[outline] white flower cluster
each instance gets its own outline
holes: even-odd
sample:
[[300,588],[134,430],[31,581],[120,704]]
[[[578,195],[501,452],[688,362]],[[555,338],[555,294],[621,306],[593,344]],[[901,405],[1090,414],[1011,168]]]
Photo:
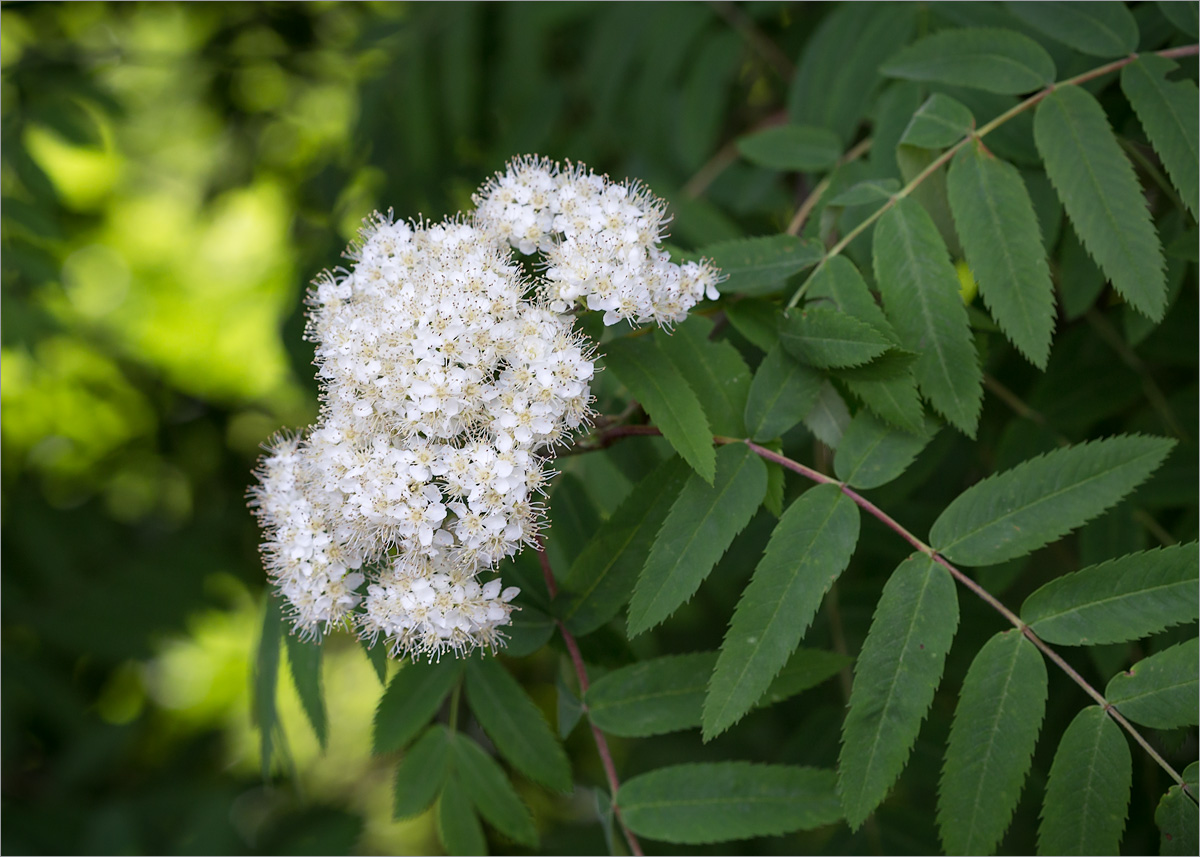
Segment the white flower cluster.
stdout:
[[621,320],[668,325],[682,321],[690,308],[703,298],[717,299],[719,272],[708,264],[692,262],[677,266],[660,246],[667,219],[664,202],[638,183],[614,183],[577,165],[566,166],[532,156],[513,161],[475,196],[478,223],[526,255],[540,250],[546,261],[546,287],[552,308],[563,313],[579,300],[589,309],[604,312],[604,323],[609,326]]
[[[634,320],[678,321],[703,294],[715,295],[716,272],[704,265],[674,266],[656,247],[663,222],[663,204],[644,191],[535,159],[520,159],[483,189],[481,207],[473,218],[411,224],[376,215],[364,226],[351,269],[324,274],[310,292],[309,337],[314,341],[323,402],[320,420],[303,435],[279,438],[261,462],[251,501],[263,527],[265,566],[288,604],[296,631],[312,638],[350,620],[367,640],[385,637],[394,656],[440,655],[500,644],[518,589],[478,578],[533,540],[543,519],[536,498],[547,482],[546,454],[589,418],[591,351],[565,314],[568,302],[586,294],[587,306]],[[547,252],[546,280],[532,283],[511,256],[510,243]]]

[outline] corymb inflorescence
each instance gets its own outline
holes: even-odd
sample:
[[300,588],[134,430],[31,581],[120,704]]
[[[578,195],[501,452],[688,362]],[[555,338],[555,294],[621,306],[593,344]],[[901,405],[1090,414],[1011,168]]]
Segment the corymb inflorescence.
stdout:
[[[532,542],[544,519],[538,501],[549,475],[546,468],[554,446],[565,442],[589,417],[592,346],[572,325],[575,307],[603,311],[605,323],[678,323],[700,299],[717,297],[718,271],[703,263],[676,265],[661,248],[666,205],[638,184],[618,184],[584,169],[528,157],[515,160],[476,194],[477,211],[438,223],[400,222],[378,214],[370,218],[348,253],[352,266],[323,274],[311,288],[308,336],[314,341],[323,406],[318,422],[299,435],[279,436],[261,461],[250,499],[264,532],[263,550],[267,571],[285,600],[296,632],[313,638],[346,623],[372,642],[383,636],[393,656],[430,656],[501,645],[518,590],[491,578],[495,565]],[[512,251],[543,254],[542,275],[531,281]]]

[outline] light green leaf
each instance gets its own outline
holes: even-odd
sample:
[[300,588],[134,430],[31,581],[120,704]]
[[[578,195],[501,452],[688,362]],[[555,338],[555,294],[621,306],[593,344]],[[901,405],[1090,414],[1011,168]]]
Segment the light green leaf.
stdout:
[[1027,93],[1053,83],[1056,76],[1055,64],[1049,54],[1033,40],[1014,31],[996,28],[955,28],[934,33],[902,49],[880,67],[880,71],[886,76],[912,80],[937,82],[1013,95]]
[[1197,725],[1200,720],[1197,704],[1197,695],[1200,688],[1200,651],[1198,639],[1194,638],[1140,660],[1127,672],[1119,673],[1110,680],[1105,690],[1105,696],[1128,720],[1157,729],[1167,729]]
[[1197,3],[1193,2],[1163,2],[1159,1],[1155,4],[1162,13],[1173,25],[1186,34],[1196,38],[1200,25]]
[[474,657],[466,661],[466,696],[472,712],[497,749],[512,765],[530,778],[549,787],[565,792],[571,789],[571,772],[569,763],[561,745],[547,723],[541,711],[513,677],[492,657]]
[[373,734],[373,752],[379,754],[397,750],[405,746],[429,722],[462,674],[463,662],[456,658],[445,658],[436,662],[414,661],[403,666],[389,684],[375,711]]
[[1019,631],[1011,630],[993,636],[978,653],[966,675],[951,730],[939,790],[938,823],[947,854],[994,854],[1012,818],[1030,765],[1044,713],[1047,694],[1047,673],[1041,654]]
[[1036,366],[1045,369],[1055,320],[1054,291],[1034,207],[1019,173],[1014,167],[992,156],[978,143],[964,147],[954,158],[948,176],[949,200],[966,259],[994,319],[1014,345]]
[[606,733],[623,737],[644,737],[692,728],[700,725],[705,691],[717,659],[715,651],[663,657],[639,662],[613,671],[596,680],[584,696],[591,722]]
[[683,376],[657,347],[653,336],[614,340],[606,344],[605,364],[627,388],[642,406],[668,442],[707,483],[713,483],[715,461],[711,431],[699,400]]
[[959,291],[959,281],[935,225],[922,207],[913,200],[905,199],[884,214],[876,225],[873,245],[875,269],[888,319],[898,334],[903,347],[920,355],[913,371],[923,394],[951,423],[972,437],[975,433],[982,401],[982,372]]
[[659,348],[670,360],[697,396],[708,419],[709,427],[713,434],[734,437],[745,437],[743,418],[752,374],[737,349],[727,341],[710,341],[709,336],[713,328],[712,321],[702,316],[692,315],[669,335],[662,331],[655,332]]
[[796,830],[811,829],[834,823],[841,817],[831,771],[795,766],[753,764],[744,762],[678,765],[635,776],[621,786],[616,801],[629,828],[639,835],[674,843],[699,844],[781,834]]
[[1034,122],[1035,142],[1044,159],[1047,172],[1081,241],[1126,301],[1152,320],[1160,320],[1165,312],[1166,290],[1163,254],[1140,187],[1130,163],[1114,137],[1102,107],[1090,94],[1078,86],[1065,86],[1055,90],[1037,106]]
[[1174,784],[1160,801],[1155,813],[1155,822],[1161,831],[1160,848],[1160,855],[1180,855],[1180,857],[1190,857],[1200,852],[1200,839],[1197,834],[1200,823],[1200,813],[1195,802],[1186,795],[1180,786]]
[[905,766],[921,724],[930,708],[958,622],[958,603],[953,581],[946,569],[926,555],[914,554],[900,564],[885,586],[856,665],[854,683],[843,730],[838,789],[850,828],[856,831],[887,794]]
[[822,127],[798,125],[780,125],[737,139],[737,148],[745,159],[759,166],[782,171],[822,171],[834,166],[841,154],[841,144],[836,134]]
[[448,854],[469,856],[487,854],[487,843],[480,823],[459,777],[453,774],[446,781],[438,802],[436,820],[438,836]]
[[813,366],[824,368],[861,365],[886,351],[889,346],[888,340],[870,325],[851,316],[828,307],[818,305],[795,312],[781,320],[779,333],[781,345],[794,356]]
[[719,286],[723,294],[761,295],[779,291],[788,277],[819,262],[824,255],[824,250],[820,243],[782,234],[721,242],[703,247],[701,254],[712,261],[728,278]]
[[852,420],[835,455],[834,468],[839,479],[857,488],[865,490],[881,486],[901,475],[937,432],[937,424],[928,419],[921,432],[916,434],[892,429],[882,424],[867,412],[860,412]]
[[1021,607],[1021,618],[1045,641],[1061,645],[1092,645],[1116,643],[1141,639],[1173,625],[1194,621],[1200,614],[1198,580],[1199,553],[1196,542],[1126,555],[1052,580],[1030,595]]
[[944,94],[934,93],[917,109],[900,139],[899,144],[927,149],[944,149],[958,142],[975,126],[975,120],[970,110],[960,102]]
[[1061,740],[1049,773],[1038,836],[1038,854],[1043,855],[1088,855],[1117,853],[1127,813],[1132,777],[1132,764],[1128,745],[1118,726],[1097,706],[1089,706],[1081,711],[1068,727]]
[[690,470],[680,457],[672,457],[658,466],[635,486],[608,520],[604,522],[573,563],[563,580],[561,597],[566,601],[560,615],[569,630],[578,635],[588,634],[605,624],[617,614],[628,599],[657,534],[688,479]]
[[253,689],[254,689],[252,716],[260,734],[260,759],[262,778],[268,781],[274,746],[274,734],[278,726],[277,697],[278,674],[283,622],[281,600],[272,593],[267,596],[264,607],[264,615],[255,662]]
[[1134,109],[1149,139],[1194,219],[1200,205],[1200,109],[1197,105],[1200,94],[1192,80],[1168,81],[1166,75],[1177,68],[1177,63],[1148,53],[1124,68],[1121,74],[1121,87]]
[[826,592],[848,564],[857,542],[860,523],[856,505],[834,485],[821,485],[808,490],[787,509],[776,526],[761,559],[738,604],[728,629],[704,704],[703,731],[706,742],[738,721],[761,697],[802,639]]
[[451,735],[443,724],[434,724],[405,753],[395,773],[393,795],[393,819],[405,819],[419,815],[431,806],[450,773],[452,767],[450,748]]
[[850,207],[867,204],[886,202],[900,187],[899,181],[893,177],[883,179],[872,179],[860,182],[833,197],[829,202],[829,206]]
[[[745,298],[728,305],[725,309],[726,316],[735,330],[763,352],[768,352],[776,345],[778,338],[778,330],[779,306],[764,299],[752,298]],[[721,288],[725,289],[726,285],[722,284]]]
[[1158,467],[1174,444],[1173,440],[1135,435],[1124,435],[1056,450],[980,481],[956,498],[934,523],[930,535],[931,544],[952,561],[967,565],[992,565],[1024,555],[1050,543],[1114,505]]
[[691,597],[736,536],[746,525],[761,503],[766,491],[766,472],[761,460],[744,443],[725,445],[717,454],[716,477],[711,487],[694,476],[689,478],[662,525],[635,587],[629,609],[628,633],[631,637],[650,629],[665,619]]
[[803,419],[804,424],[815,437],[827,446],[836,450],[846,429],[850,422],[851,417],[848,409],[840,394],[830,381],[826,380],[820,386],[816,402]]
[[451,742],[456,772],[464,791],[483,817],[500,832],[514,841],[532,848],[536,847],[538,838],[531,814],[519,797],[500,765],[471,738],[461,734],[454,734]]
[[321,669],[323,649],[321,645],[315,642],[303,642],[296,634],[289,634],[286,638],[289,665],[293,681],[303,708],[317,738],[323,752],[327,746],[327,720]]
[[1114,58],[1126,56],[1137,49],[1139,34],[1134,16],[1123,3],[1101,2],[1049,2],[1009,2],[1005,4],[1010,12],[1042,33],[1084,54],[1104,58]]

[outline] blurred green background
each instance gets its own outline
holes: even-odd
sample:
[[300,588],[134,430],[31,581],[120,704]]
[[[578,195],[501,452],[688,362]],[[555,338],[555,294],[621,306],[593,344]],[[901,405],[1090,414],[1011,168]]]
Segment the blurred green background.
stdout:
[[[321,757],[284,670],[281,704],[296,776],[264,788],[249,718],[249,674],[264,591],[255,526],[243,499],[260,446],[276,429],[310,423],[317,407],[310,346],[302,340],[304,287],[322,268],[333,266],[364,215],[376,208],[437,218],[468,207],[471,190],[512,155],[535,152],[646,180],[672,203],[674,242],[687,246],[784,226],[772,219],[789,204],[774,173],[734,163],[696,200],[714,153],[783,104],[791,63],[825,7],[766,4],[116,4],[6,4],[0,11],[2,78],[2,312],[3,850],[7,853],[403,853],[437,849],[429,820],[390,821],[391,759],[370,758],[370,721],[381,686],[353,640],[333,638],[325,661],[332,744]],[[770,32],[776,48],[756,40],[751,21]]]

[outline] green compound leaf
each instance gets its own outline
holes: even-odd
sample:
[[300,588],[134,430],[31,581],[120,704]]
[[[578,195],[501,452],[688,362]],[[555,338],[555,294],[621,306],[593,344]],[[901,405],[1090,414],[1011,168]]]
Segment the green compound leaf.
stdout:
[[699,254],[711,260],[727,277],[720,287],[723,294],[761,295],[779,291],[790,276],[819,262],[824,255],[824,249],[819,243],[788,235],[767,236],[726,241],[705,246]]
[[1199,94],[1195,83],[1190,80],[1168,81],[1165,76],[1179,66],[1169,59],[1148,54],[1122,69],[1121,85],[1148,137],[1188,209],[1196,217],[1200,201],[1200,111],[1197,105]]
[[1024,462],[1013,469],[986,478],[958,496],[942,513],[931,528],[930,543],[952,561],[966,565],[992,565],[1030,553],[1050,543],[1114,505],[1158,467],[1174,444],[1173,440],[1135,435],[1124,435],[1057,450]]
[[474,657],[467,660],[465,685],[467,699],[473,713],[500,753],[516,768],[530,778],[549,787],[565,792],[571,789],[571,772],[569,763],[560,743],[547,723],[541,711],[513,677],[493,657]]
[[1032,757],[1044,713],[1047,694],[1047,673],[1041,654],[1020,632],[1010,630],[993,636],[978,653],[967,672],[952,726],[939,788],[938,823],[947,854],[994,854],[1012,818]]
[[942,149],[958,143],[975,124],[975,120],[970,110],[959,101],[940,93],[935,93],[928,98],[915,113],[901,136],[899,144],[928,149]]
[[761,559],[736,608],[724,640],[704,705],[703,736],[706,742],[738,721],[761,697],[802,639],[827,590],[850,562],[860,532],[857,506],[833,484],[810,488],[786,510],[776,526]]
[[772,347],[754,375],[746,405],[745,422],[752,438],[758,442],[781,436],[804,418],[816,403],[824,379],[819,373],[790,356],[780,344]]
[[781,321],[779,335],[782,346],[796,357],[816,367],[825,368],[861,365],[886,351],[890,344],[887,339],[867,323],[828,307],[816,306],[793,313]]
[[867,412],[860,412],[852,420],[835,455],[834,470],[839,479],[857,488],[866,490],[884,485],[902,474],[938,431],[936,423],[928,418],[921,432],[916,434],[890,428],[880,422]]
[[1132,13],[1121,3],[1097,2],[1010,2],[1005,4],[1009,11],[1042,33],[1084,54],[1104,58],[1125,57],[1137,49],[1139,34],[1137,24]]
[[904,48],[881,66],[880,71],[886,76],[911,80],[936,82],[1012,95],[1027,93],[1053,83],[1056,76],[1055,64],[1049,54],[1032,39],[1010,30],[986,28],[957,28],[942,31],[926,37]]
[[1064,86],[1055,90],[1037,106],[1034,121],[1034,140],[1045,162],[1047,172],[1081,241],[1119,292],[1134,308],[1156,322],[1162,318],[1166,307],[1166,286],[1163,253],[1133,168],[1116,141],[1101,105],[1089,93],[1077,86]]
[[1082,710],[1068,727],[1061,740],[1049,773],[1038,834],[1038,855],[1079,855],[1116,854],[1124,827],[1131,788],[1132,766],[1128,745],[1118,726],[1096,705]]
[[960,295],[958,278],[936,226],[922,207],[912,199],[905,199],[884,214],[876,225],[874,239],[874,264],[887,315],[904,348],[919,354],[913,370],[921,390],[930,403],[956,427],[974,437],[982,401],[982,371]]
[[580,635],[591,633],[605,624],[617,614],[627,601],[656,536],[672,505],[682,490],[691,471],[682,459],[674,456],[658,466],[633,488],[607,521],[603,523],[573,562],[562,582],[562,598],[565,602],[559,616],[573,634]]
[[1141,639],[1173,625],[1194,621],[1200,613],[1200,592],[1197,542],[1127,555],[1085,568],[1051,581],[1030,595],[1021,607],[1021,618],[1045,641],[1060,645],[1092,645],[1117,643]]
[[726,762],[710,764],[684,764],[661,769],[634,777],[621,786],[616,801],[629,828],[639,835],[674,843],[699,844],[781,834],[795,830],[812,829],[836,822],[841,816],[831,771],[795,766]]
[[969,265],[992,316],[1008,338],[1036,367],[1046,368],[1055,318],[1054,289],[1034,207],[1019,172],[1012,166],[992,156],[977,143],[963,148],[955,157],[949,170],[947,187],[955,224]]
[[327,719],[321,671],[323,649],[320,644],[313,642],[303,642],[296,634],[288,634],[286,640],[290,671],[304,711],[314,731],[323,752],[327,747]]
[[890,197],[900,189],[900,182],[894,178],[885,179],[873,179],[860,182],[833,197],[829,202],[829,206],[844,207],[851,207],[865,204],[886,202]]
[[739,152],[747,160],[759,166],[782,171],[822,171],[834,166],[841,154],[841,144],[836,134],[825,128],[801,125],[782,125],[764,130],[738,139],[736,144]]
[[377,754],[389,752],[403,748],[429,722],[462,674],[463,662],[456,658],[446,658],[437,662],[414,661],[403,666],[389,684],[377,707],[374,719],[373,752]]
[[1200,839],[1197,834],[1200,823],[1200,812],[1195,802],[1187,797],[1180,786],[1174,784],[1160,801],[1155,813],[1155,822],[1160,830],[1160,854],[1190,857],[1200,851]]
[[715,651],[648,659],[613,671],[594,681],[585,696],[589,716],[593,724],[609,734],[624,737],[644,737],[692,728],[700,725],[700,714],[706,688],[717,659]]
[[274,746],[274,737],[278,722],[277,697],[278,677],[283,621],[281,600],[270,593],[266,599],[259,643],[256,653],[253,683],[252,719],[260,734],[260,759],[262,778],[268,781]]
[[1105,696],[1129,720],[1158,730],[1197,725],[1200,720],[1197,705],[1197,695],[1200,688],[1200,650],[1197,639],[1193,638],[1143,659],[1126,672],[1113,676],[1105,690]]
[[710,341],[713,322],[703,316],[692,315],[669,335],[661,331],[655,333],[659,348],[670,360],[696,394],[708,419],[710,429],[714,434],[740,438],[746,435],[743,417],[751,381],[750,370],[736,348],[727,341]]
[[451,775],[446,781],[439,799],[436,816],[436,825],[439,838],[448,854],[469,856],[487,854],[487,844],[482,827],[459,776]]
[[629,608],[628,632],[631,637],[650,629],[664,620],[692,596],[737,535],[751,519],[764,498],[767,485],[766,469],[761,459],[742,443],[724,445],[717,454],[716,478],[710,486],[694,476],[689,478],[666,518],[637,581]]
[[393,793],[393,819],[405,819],[420,815],[432,805],[452,769],[452,762],[450,749],[451,735],[444,725],[437,724],[430,727],[406,752],[396,770]]
[[658,348],[653,337],[617,339],[606,344],[605,364],[629,390],[672,446],[705,481],[711,484],[714,476],[715,460],[711,431],[699,399],[684,377]]
[[854,683],[843,729],[838,788],[849,825],[856,831],[887,794],[905,766],[921,724],[933,700],[958,623],[958,606],[954,583],[946,569],[926,555],[914,554],[900,564],[885,586],[857,663]]
[[456,734],[451,739],[455,769],[465,792],[480,813],[489,823],[506,836],[519,843],[532,848],[537,846],[538,837],[531,814],[516,792],[500,765],[467,735]]

